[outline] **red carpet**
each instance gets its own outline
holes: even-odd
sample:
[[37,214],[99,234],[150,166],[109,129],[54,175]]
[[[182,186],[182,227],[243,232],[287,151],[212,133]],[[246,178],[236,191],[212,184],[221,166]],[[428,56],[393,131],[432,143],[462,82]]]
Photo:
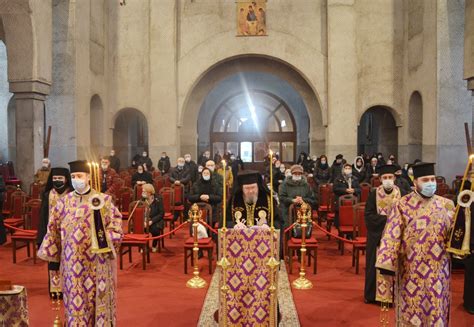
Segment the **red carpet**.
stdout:
[[[165,242],[167,249],[160,253],[151,253],[151,262],[144,272],[141,267],[141,258],[138,252],[134,252],[134,263],[128,264],[128,258],[124,255],[124,271],[118,270],[118,326],[196,326],[207,290],[195,290],[186,288],[185,283],[192,275],[183,275],[183,241],[187,231],[182,230],[172,239],[167,238]],[[311,272],[307,275],[313,283],[313,289],[305,291],[294,290],[293,294],[302,326],[379,326],[379,306],[363,304],[364,260],[362,256],[360,274],[356,275],[351,265],[351,255],[347,247],[344,257],[338,254],[337,245],[334,240],[329,241],[318,233],[321,244],[318,254],[318,273],[315,277]],[[0,279],[11,279],[15,284],[26,285],[28,292],[30,326],[51,326],[54,318],[47,293],[47,282],[46,264],[41,262],[34,265],[32,259],[26,259],[26,248],[19,251],[17,264],[13,264],[10,243],[0,247]],[[462,327],[474,327],[474,317],[463,310],[462,303],[463,273],[454,273],[452,287],[452,313],[451,326]],[[201,276],[210,281],[207,266],[207,258],[200,259]],[[297,268],[296,264],[291,280],[297,277]],[[393,310],[391,310],[391,325],[393,325]]]

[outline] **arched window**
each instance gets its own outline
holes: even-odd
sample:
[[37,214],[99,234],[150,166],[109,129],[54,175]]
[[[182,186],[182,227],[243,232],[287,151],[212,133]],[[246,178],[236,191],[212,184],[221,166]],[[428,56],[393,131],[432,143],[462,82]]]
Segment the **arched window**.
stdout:
[[211,137],[213,154],[219,153],[221,155],[228,151],[241,157],[244,162],[251,163],[263,162],[268,149],[279,153],[282,160],[286,162],[293,162],[295,157],[295,147],[296,135],[294,119],[286,103],[273,94],[257,90],[252,90],[248,92],[242,92],[232,95],[221,103],[213,118]]

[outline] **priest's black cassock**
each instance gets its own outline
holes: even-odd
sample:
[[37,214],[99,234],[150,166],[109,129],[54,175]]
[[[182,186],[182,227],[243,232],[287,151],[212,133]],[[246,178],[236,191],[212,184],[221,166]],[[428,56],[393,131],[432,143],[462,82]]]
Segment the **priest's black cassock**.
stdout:
[[[364,299],[366,303],[372,303],[376,301],[376,268],[375,268],[377,248],[378,247],[386,224],[387,218],[392,202],[401,198],[402,192],[396,185],[392,185],[392,188],[387,190],[383,184],[371,192],[366,202],[365,211],[365,221],[367,229],[366,262],[365,282],[364,293]],[[379,173],[381,178],[388,173],[394,175],[397,166],[392,165],[384,165],[379,168]]]

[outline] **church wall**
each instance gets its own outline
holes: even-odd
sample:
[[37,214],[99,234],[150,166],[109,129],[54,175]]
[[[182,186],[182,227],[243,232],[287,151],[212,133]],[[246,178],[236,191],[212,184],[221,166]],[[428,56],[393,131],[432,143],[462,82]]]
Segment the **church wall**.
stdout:
[[53,2],[52,11],[52,28],[53,32],[52,39],[53,60],[52,79],[52,84],[51,91],[45,102],[46,110],[46,126],[52,126],[52,131],[50,149],[50,157],[52,165],[65,166],[67,162],[76,158],[77,147],[76,134],[76,109],[75,90],[76,86],[75,79],[76,69],[75,58],[76,44],[74,36],[75,26],[75,9],[70,5],[69,1],[63,0]]
[[438,98],[437,125],[437,169],[450,180],[457,174],[463,174],[467,160],[467,152],[464,128],[464,122],[471,123],[473,106],[471,93],[466,88],[466,82],[463,77],[464,33],[464,0],[440,1],[437,8],[438,42],[437,50],[438,76],[437,94]]
[[[408,111],[410,98],[414,91],[418,91],[421,95],[423,102],[423,109],[422,136],[423,142],[421,160],[428,161],[436,161],[436,147],[437,119],[435,114],[437,106],[436,86],[437,84],[437,73],[436,52],[437,46],[436,35],[437,31],[436,14],[436,1],[426,0],[407,0],[403,2],[404,10],[403,18],[404,24],[404,48],[405,54],[403,68],[403,103],[404,113],[403,120],[406,121],[411,118]],[[401,148],[400,159],[402,163],[408,160],[409,145],[410,141],[408,124],[404,124],[400,131],[402,143],[408,145]]]
[[[202,1],[185,1],[181,2],[178,46],[179,51],[178,74],[178,92],[180,126],[188,114],[196,115],[187,111],[190,107],[199,108],[201,103],[192,103],[195,99],[191,97],[193,89],[204,75],[214,66],[232,58],[251,55],[275,58],[286,63],[295,69],[309,84],[313,92],[317,94],[322,110],[323,121],[326,121],[327,96],[326,91],[326,40],[325,36],[326,10],[324,1],[274,1],[267,3],[267,15],[268,37],[236,37],[236,7],[234,2],[215,3]],[[325,131],[311,129],[311,141],[312,147],[319,147]],[[181,132],[195,138],[196,130]],[[192,151],[193,146],[186,143],[186,151]]]

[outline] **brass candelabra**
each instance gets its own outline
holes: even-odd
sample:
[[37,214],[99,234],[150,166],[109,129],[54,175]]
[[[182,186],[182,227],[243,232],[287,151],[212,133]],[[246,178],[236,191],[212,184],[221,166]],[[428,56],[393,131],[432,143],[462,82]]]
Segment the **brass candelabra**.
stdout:
[[311,223],[311,217],[310,219],[311,209],[307,203],[303,203],[297,212],[297,218],[298,222],[301,226],[302,235],[301,236],[301,247],[300,251],[301,253],[300,257],[301,257],[299,278],[296,279],[292,284],[295,289],[299,289],[304,290],[313,288],[312,282],[307,279],[305,270],[306,262],[306,251],[307,253],[306,244],[306,232],[308,227],[308,223]]
[[206,287],[206,281],[199,276],[198,253],[199,249],[198,238],[198,230],[199,220],[201,219],[202,213],[199,208],[198,204],[193,204],[191,208],[188,213],[191,218],[193,222],[192,229],[193,227],[193,238],[194,242],[193,247],[193,277],[187,281],[186,287],[193,288],[197,289]]

